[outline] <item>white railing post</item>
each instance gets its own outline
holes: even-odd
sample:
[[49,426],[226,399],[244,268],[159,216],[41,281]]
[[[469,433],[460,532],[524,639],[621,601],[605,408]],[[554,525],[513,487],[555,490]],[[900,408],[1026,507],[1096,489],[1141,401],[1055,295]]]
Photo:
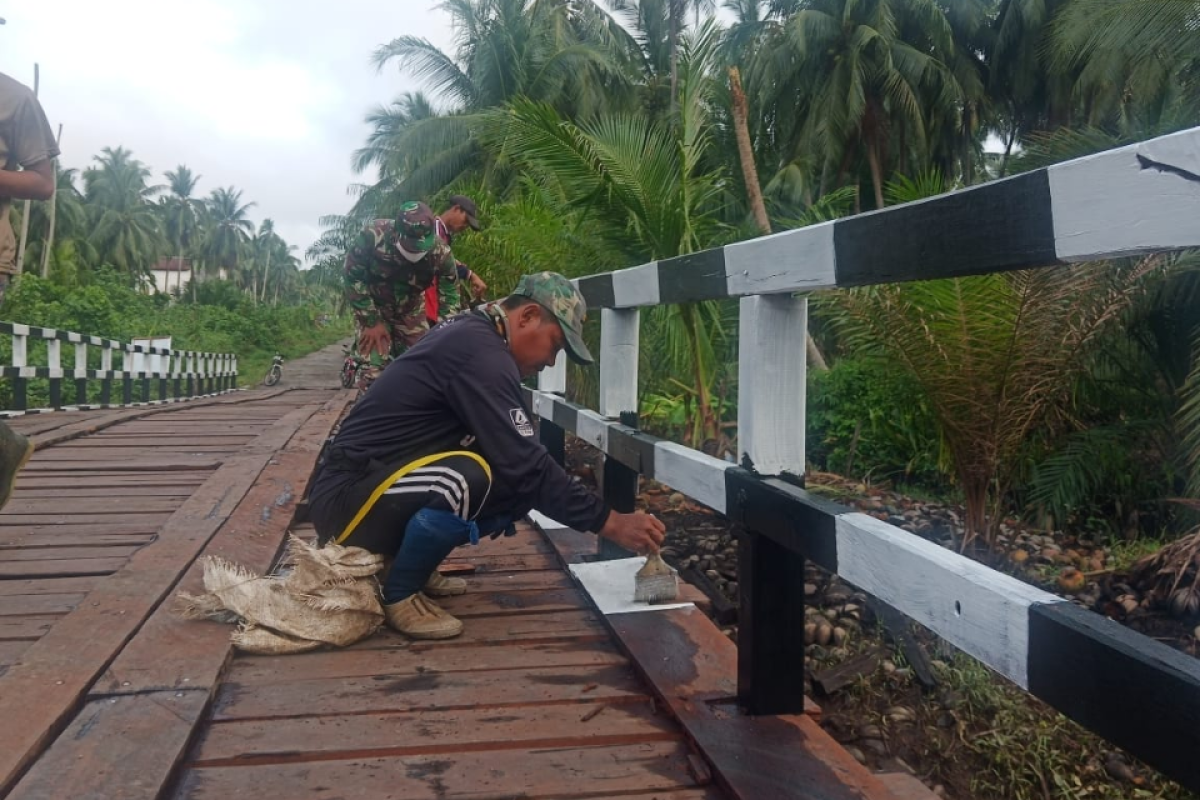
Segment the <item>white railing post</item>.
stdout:
[[26,367],[28,355],[28,338],[26,334],[16,332],[18,326],[14,326],[14,332],[12,335],[12,366],[15,368]]
[[742,298],[739,303],[739,356],[738,461],[763,475],[777,475],[785,472],[802,477],[805,469],[805,443],[807,298],[788,295],[762,295]]
[[543,392],[559,394],[565,394],[567,386],[567,356],[564,352],[559,355],[553,366],[543,369],[538,375],[538,389]]
[[612,419],[618,418],[622,412],[638,412],[639,309],[601,309],[601,323],[599,412],[602,416]]

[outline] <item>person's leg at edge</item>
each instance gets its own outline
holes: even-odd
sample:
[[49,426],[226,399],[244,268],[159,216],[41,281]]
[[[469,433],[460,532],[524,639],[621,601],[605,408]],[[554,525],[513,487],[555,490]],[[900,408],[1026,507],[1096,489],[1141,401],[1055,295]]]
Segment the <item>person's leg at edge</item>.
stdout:
[[34,445],[28,438],[14,431],[4,422],[0,420],[0,508],[4,507],[10,498],[19,472],[34,452]]

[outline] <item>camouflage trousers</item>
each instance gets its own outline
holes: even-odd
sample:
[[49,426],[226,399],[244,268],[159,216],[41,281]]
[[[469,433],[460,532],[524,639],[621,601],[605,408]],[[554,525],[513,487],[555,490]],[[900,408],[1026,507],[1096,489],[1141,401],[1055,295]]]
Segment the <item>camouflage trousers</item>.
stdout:
[[418,342],[429,329],[425,311],[425,302],[423,294],[415,293],[393,303],[381,304],[377,301],[375,308],[379,321],[388,328],[388,340],[385,351],[371,350],[362,340],[361,336],[356,336],[355,350],[366,363],[358,371],[357,385],[358,389],[366,389],[390,362]]

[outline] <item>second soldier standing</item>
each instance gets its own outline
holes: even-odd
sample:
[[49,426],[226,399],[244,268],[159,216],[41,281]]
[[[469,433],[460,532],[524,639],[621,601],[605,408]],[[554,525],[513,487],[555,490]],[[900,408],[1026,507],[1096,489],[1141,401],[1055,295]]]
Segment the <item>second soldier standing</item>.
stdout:
[[361,232],[347,253],[345,264],[346,299],[354,315],[358,329],[357,346],[359,356],[368,361],[370,366],[360,371],[359,388],[366,388],[386,364],[420,340],[429,327],[425,312],[424,291],[437,281],[439,300],[439,316],[444,319],[459,312],[459,302],[456,264],[448,244],[437,235],[435,216],[425,203],[409,201],[402,206],[395,222],[387,219],[376,220]]

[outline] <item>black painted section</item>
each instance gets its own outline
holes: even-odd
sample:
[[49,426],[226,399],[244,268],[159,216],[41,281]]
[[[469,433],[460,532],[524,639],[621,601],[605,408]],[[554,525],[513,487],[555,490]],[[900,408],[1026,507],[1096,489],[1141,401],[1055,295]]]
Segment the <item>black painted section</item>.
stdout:
[[583,295],[589,310],[593,310],[601,308],[612,308],[615,304],[615,297],[611,272],[582,278],[580,278],[578,284],[580,291]]
[[838,220],[834,228],[837,286],[843,287],[974,275],[1060,263],[1056,260],[1048,174],[1045,169],[930,200]]
[[614,425],[609,428],[607,455],[618,461],[649,479],[654,478],[654,445],[659,439],[623,425]]
[[76,405],[83,405],[87,404],[87,378],[77,378],[74,382],[74,401]]
[[52,378],[48,380],[49,388],[49,407],[56,409],[61,409],[63,405],[62,394],[62,386],[63,380],[59,378]]
[[1195,792],[1200,790],[1200,662],[1099,615],[1066,603],[1032,605],[1030,610],[1028,679],[1030,692],[1089,729],[1121,747]]
[[658,261],[659,303],[665,305],[694,301],[724,298],[728,296],[723,247]]
[[560,466],[565,466],[565,432],[561,427],[546,419],[539,419],[538,434],[540,442],[547,450],[551,458]]
[[837,516],[850,512],[849,508],[832,503],[777,479],[763,479],[742,468],[733,468],[725,471],[728,517],[746,527],[772,539],[787,551],[802,555],[825,569],[836,573],[838,565],[835,521]]
[[[639,477],[638,471],[627,466],[616,459],[606,455],[604,459],[602,486],[604,500],[617,512],[632,513],[635,509]],[[601,537],[599,541],[598,560],[608,560],[633,557],[637,554]],[[636,411],[620,413],[620,423],[633,430],[637,430],[639,426],[639,419]]]
[[112,397],[113,379],[110,377],[106,377],[102,380],[101,387],[100,404],[104,406],[110,405],[112,401]]
[[744,530],[738,537],[739,624],[738,641],[738,703],[753,715],[801,714],[804,709],[804,640],[800,633],[804,627],[804,558],[769,537],[752,530]]
[[574,405],[563,402],[555,402],[552,408],[553,423],[573,433],[577,430],[578,424],[578,413],[577,409]]
[[21,377],[14,377],[12,380],[12,400],[14,410],[22,411],[27,410],[27,387],[28,379]]

